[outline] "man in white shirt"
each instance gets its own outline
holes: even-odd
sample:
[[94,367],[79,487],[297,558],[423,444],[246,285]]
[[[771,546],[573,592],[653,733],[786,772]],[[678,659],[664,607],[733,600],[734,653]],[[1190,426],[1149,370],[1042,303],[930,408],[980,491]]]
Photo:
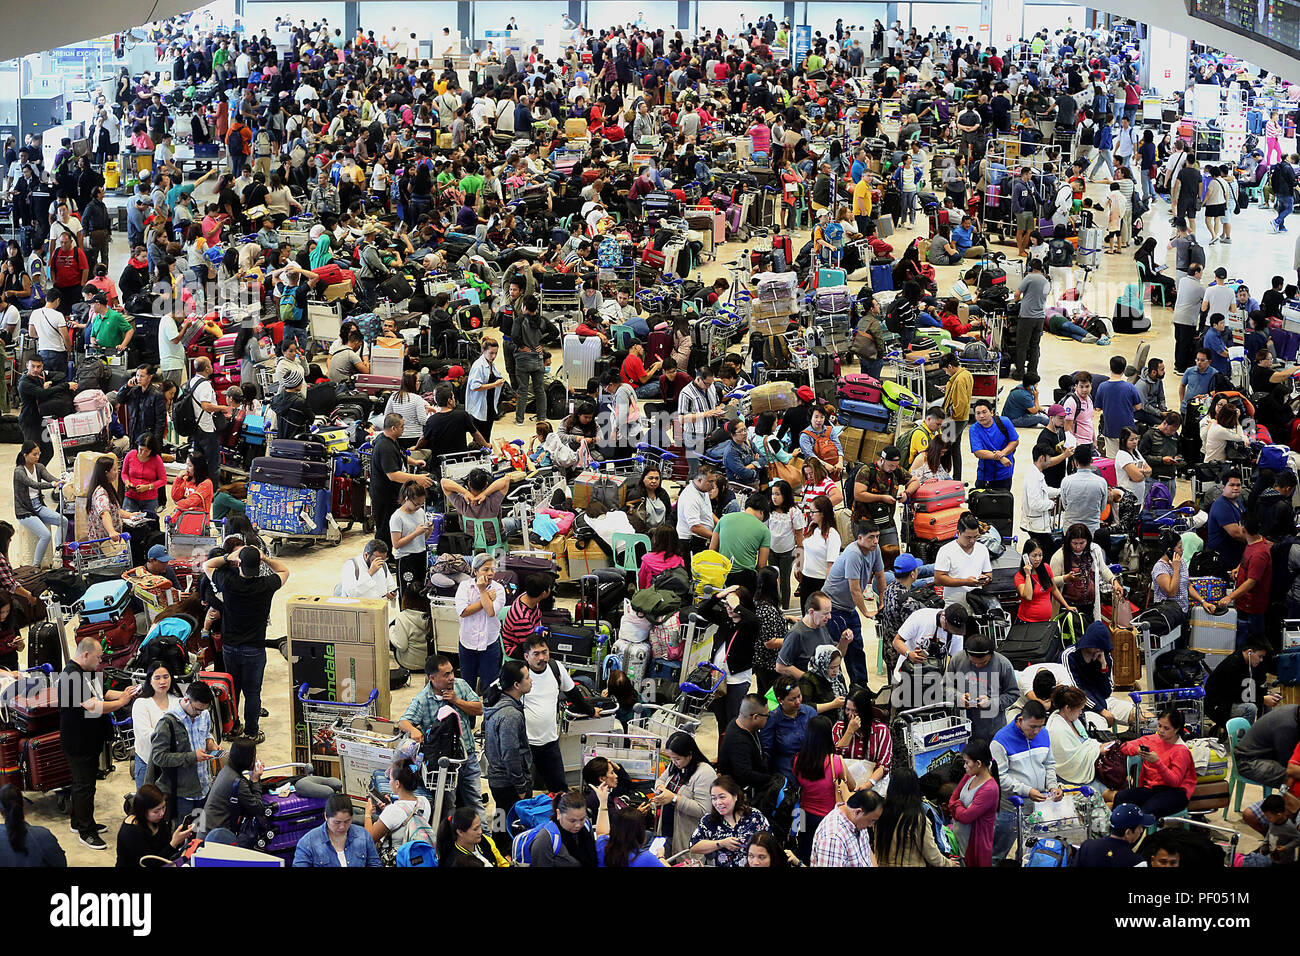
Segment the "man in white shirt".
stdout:
[[419,43],[416,33],[411,33],[407,39],[405,45],[405,55],[409,63],[416,63],[419,59]]
[[251,68],[251,58],[246,51],[241,51],[235,59],[235,69],[236,77],[241,80],[247,80],[249,76]]
[[35,332],[37,353],[43,361],[47,374],[58,372],[66,373],[68,366],[68,357],[71,350],[71,336],[65,316],[58,309],[60,297],[57,289],[51,288],[46,293],[46,305],[33,311],[29,317],[29,330]]
[[532,676],[532,689],[522,698],[528,740],[533,757],[534,772],[546,790],[556,792],[567,789],[563,757],[560,751],[558,717],[561,693],[565,696],[571,709],[587,715],[595,714],[594,708],[586,702],[566,668],[550,660],[550,650],[545,636],[535,635],[527,641],[524,660]]
[[967,511],[958,520],[956,540],[948,543],[939,550],[935,563],[935,584],[943,589],[942,594],[946,602],[965,605],[967,592],[987,584],[992,580],[990,556],[987,547],[977,541],[980,535],[979,520]]
[[161,379],[174,382],[179,388],[184,380],[185,358],[185,349],[181,343],[185,331],[192,323],[188,320],[179,325],[174,315],[168,312],[161,317],[158,330],[159,356],[159,375]]
[[397,582],[387,566],[389,547],[382,541],[373,538],[365,545],[361,557],[354,557],[343,563],[339,595],[350,598],[370,598],[391,601],[397,597]]
[[682,489],[677,501],[677,531],[688,567],[692,555],[706,549],[711,538],[716,519],[712,510],[710,495],[715,479],[713,466],[704,465],[687,486]]
[[1045,542],[1052,538],[1052,512],[1060,493],[1059,488],[1053,488],[1047,484],[1043,473],[1051,464],[1052,458],[1051,449],[1045,444],[1037,444],[1033,450],[1035,467],[1025,473],[1023,489],[1022,516],[1022,531]]
[[189,398],[194,404],[198,427],[191,439],[204,454],[212,476],[216,479],[220,472],[220,434],[215,430],[214,415],[220,408],[212,381],[213,369],[211,359],[201,355],[193,364],[194,375],[182,391],[193,387]]
[[313,102],[319,99],[319,93],[310,83],[304,82],[298,88],[295,93],[295,99],[300,106],[308,102]]
[[500,637],[501,629],[500,612],[507,602],[504,586],[493,580],[495,563],[491,555],[482,553],[475,556],[473,562],[474,576],[460,583],[455,596],[455,607],[460,620],[459,641],[459,658],[462,678],[475,690],[479,680],[484,690],[498,677],[502,663]]
[[76,218],[71,216],[67,201],[60,200],[56,209],[56,217],[50,225],[49,238],[49,251],[52,256],[52,251],[58,248],[58,242],[64,232],[72,235],[75,247],[80,247],[82,243],[82,223]]
[[[962,648],[969,621],[968,612],[964,604],[950,603],[943,608],[921,608],[911,613],[899,628],[893,640],[893,648],[899,654],[892,679],[896,683],[906,674],[905,665],[910,662],[915,673],[930,658],[931,641],[936,641],[942,646],[944,658],[950,658]],[[933,666],[946,667],[946,661],[940,660]],[[920,701],[912,701],[909,706],[924,706]]]

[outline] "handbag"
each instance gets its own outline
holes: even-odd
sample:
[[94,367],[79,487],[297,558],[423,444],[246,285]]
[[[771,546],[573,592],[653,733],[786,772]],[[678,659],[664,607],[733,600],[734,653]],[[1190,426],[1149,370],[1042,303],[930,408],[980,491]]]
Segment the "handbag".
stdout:
[[796,457],[785,463],[774,461],[769,464],[768,471],[770,480],[783,480],[789,483],[792,487],[796,487],[802,483],[802,457]]
[[1127,758],[1122,752],[1120,746],[1114,746],[1100,754],[1095,763],[1095,774],[1108,789],[1119,790],[1128,786],[1127,771]]

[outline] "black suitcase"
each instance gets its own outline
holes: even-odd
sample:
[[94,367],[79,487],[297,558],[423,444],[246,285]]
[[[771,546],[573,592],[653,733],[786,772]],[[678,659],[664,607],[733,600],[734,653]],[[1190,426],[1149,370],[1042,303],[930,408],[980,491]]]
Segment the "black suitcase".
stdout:
[[269,453],[270,457],[275,459],[319,463],[327,463],[329,455],[328,450],[323,442],[311,440],[303,441],[280,439],[276,439],[271,442]]
[[261,457],[253,460],[250,472],[250,481],[259,482],[299,489],[325,489],[330,487],[330,469],[327,463],[270,457]]
[[309,386],[306,395],[306,405],[314,416],[328,416],[338,406],[337,387],[334,382],[324,382]]
[[554,623],[548,626],[546,637],[553,658],[559,661],[577,663],[591,663],[598,633],[595,627],[577,624]]
[[968,495],[968,506],[972,514],[984,521],[991,521],[995,519],[1013,519],[1015,500],[1013,492],[1008,490],[983,488],[970,491]]
[[56,672],[61,671],[64,665],[63,643],[58,625],[52,622],[44,622],[31,625],[27,637],[27,668],[33,668],[48,664]]
[[1022,670],[1032,664],[1049,663],[1059,663],[1063,649],[1058,625],[1053,621],[1032,623],[1017,621],[1012,624],[1007,639],[996,649],[1010,661],[1016,670]]

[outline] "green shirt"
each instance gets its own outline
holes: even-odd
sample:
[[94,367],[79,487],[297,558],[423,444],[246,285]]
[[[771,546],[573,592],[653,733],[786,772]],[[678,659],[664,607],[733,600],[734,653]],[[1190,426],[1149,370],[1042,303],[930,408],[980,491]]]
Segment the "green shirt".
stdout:
[[821,70],[825,65],[825,60],[819,55],[814,53],[807,56],[807,67],[810,72],[815,72]]
[[1044,48],[1044,42],[1041,37],[1035,37],[1031,43],[1031,51],[1036,55],[1041,53]]
[[223,65],[229,58],[229,51],[219,48],[213,53],[213,63],[214,67]]
[[102,315],[95,318],[92,325],[92,336],[101,347],[112,349],[120,345],[128,331],[133,328],[133,323],[121,313],[110,308]]
[[467,174],[459,181],[459,187],[463,193],[476,195],[482,188],[485,179],[480,175],[476,174]]
[[771,547],[771,531],[762,520],[747,512],[742,511],[725,514],[718,522],[716,528],[719,538],[719,552],[731,559],[734,569],[756,570],[759,550]]

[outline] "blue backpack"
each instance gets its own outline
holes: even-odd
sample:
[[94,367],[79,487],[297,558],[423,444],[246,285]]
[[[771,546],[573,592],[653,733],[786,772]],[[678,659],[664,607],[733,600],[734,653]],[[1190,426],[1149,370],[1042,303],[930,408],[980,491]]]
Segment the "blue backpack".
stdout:
[[1038,840],[1032,848],[1024,864],[1025,867],[1052,868],[1058,868],[1067,866],[1068,848],[1060,839],[1048,837]]
[[433,847],[426,840],[416,839],[403,844],[396,850],[395,861],[395,867],[437,867],[438,865]]
[[558,825],[552,819],[539,825],[535,826],[516,836],[512,843],[511,854],[512,862],[517,865],[528,866],[532,864],[532,848],[537,836],[544,831],[551,835],[553,853],[558,853],[561,841]]
[[532,829],[551,821],[554,810],[554,799],[549,793],[541,793],[527,799],[516,802],[510,810],[508,823],[517,820],[524,829]]
[[1267,469],[1276,472],[1281,472],[1289,467],[1290,448],[1288,446],[1272,444],[1264,446],[1259,455],[1257,467],[1261,470]]

